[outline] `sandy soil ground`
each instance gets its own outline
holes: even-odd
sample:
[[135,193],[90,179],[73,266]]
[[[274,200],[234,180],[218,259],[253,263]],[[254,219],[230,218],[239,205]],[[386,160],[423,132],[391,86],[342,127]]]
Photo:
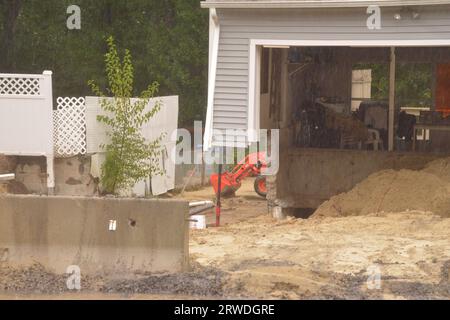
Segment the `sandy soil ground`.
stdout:
[[[450,257],[450,242],[448,238],[450,220],[425,213],[410,212],[408,213],[386,214],[373,216],[342,218],[328,218],[313,220],[290,220],[278,223],[267,217],[263,216],[219,229],[194,232],[192,237],[191,254],[200,265],[217,267],[229,275],[226,286],[229,291],[239,293],[242,297],[263,298],[306,299],[312,298],[351,299],[391,298],[400,299],[431,298],[450,298],[450,289],[448,276]],[[373,271],[379,269],[381,280],[379,289],[370,290],[368,280]]]
[[[54,286],[60,279],[37,268],[26,273],[7,270],[0,273],[0,299],[34,298],[45,299],[213,299],[243,298],[290,299],[450,299],[450,241],[449,236],[450,220],[430,213],[416,211],[397,213],[383,213],[374,215],[345,217],[319,217],[307,220],[289,219],[279,223],[268,216],[266,202],[255,194],[251,180],[246,182],[235,198],[223,200],[222,228],[211,227],[205,230],[192,230],[190,246],[192,271],[186,274],[142,277],[131,281],[124,280],[90,279],[84,283],[84,291],[74,294],[67,293],[63,287]],[[210,187],[176,196],[191,200],[213,199],[214,195]],[[207,216],[207,222],[212,225],[216,220],[212,210]],[[30,282],[30,277],[36,280]]]
[[[255,193],[254,188],[254,179],[248,179],[243,182],[242,186],[238,191],[235,197],[222,198],[222,203],[221,226],[223,226],[239,222],[247,221],[248,219],[268,214],[267,201]],[[215,202],[215,194],[212,187],[206,187],[199,190],[186,192],[183,194],[176,195],[175,198],[185,199],[189,201],[202,200],[210,200]],[[207,225],[214,226],[216,221],[215,213],[215,209],[213,209],[205,213]]]

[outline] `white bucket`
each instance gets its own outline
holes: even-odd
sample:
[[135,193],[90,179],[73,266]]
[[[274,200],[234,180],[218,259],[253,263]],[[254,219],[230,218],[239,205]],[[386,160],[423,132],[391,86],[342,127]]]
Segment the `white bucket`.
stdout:
[[190,217],[191,221],[190,222],[190,228],[192,229],[196,229],[200,230],[202,229],[206,229],[206,216],[202,215],[194,215]]

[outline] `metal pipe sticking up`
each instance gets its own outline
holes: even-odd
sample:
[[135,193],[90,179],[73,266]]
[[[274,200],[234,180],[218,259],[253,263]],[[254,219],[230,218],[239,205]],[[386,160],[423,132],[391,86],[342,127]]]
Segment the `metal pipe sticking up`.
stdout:
[[218,191],[216,197],[217,197],[216,210],[216,227],[219,227],[220,225],[221,211],[221,203],[222,183],[222,173],[223,165],[221,164],[219,164],[218,175]]
[[189,212],[190,216],[199,214],[212,209],[215,206],[213,202],[211,201],[197,201],[195,202],[190,202],[189,206],[190,208]]
[[0,174],[0,182],[5,181],[10,181],[15,179],[15,174]]

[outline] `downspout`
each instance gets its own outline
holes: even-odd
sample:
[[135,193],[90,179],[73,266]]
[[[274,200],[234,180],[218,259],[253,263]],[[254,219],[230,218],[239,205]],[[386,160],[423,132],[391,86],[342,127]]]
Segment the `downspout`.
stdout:
[[209,68],[208,89],[207,112],[206,118],[204,139],[204,143],[203,147],[204,151],[208,151],[212,146],[213,121],[215,88],[216,84],[217,67],[218,61],[219,42],[220,36],[220,28],[219,19],[215,8],[210,8],[210,32],[209,55]]

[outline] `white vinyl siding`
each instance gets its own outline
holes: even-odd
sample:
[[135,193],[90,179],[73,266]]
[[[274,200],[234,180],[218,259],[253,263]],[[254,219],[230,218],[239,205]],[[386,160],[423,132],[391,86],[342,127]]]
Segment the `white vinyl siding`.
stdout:
[[[248,126],[249,47],[251,39],[288,40],[334,40],[349,41],[362,40],[366,41],[379,40],[445,40],[450,39],[450,4],[440,6],[422,6],[414,7],[420,14],[419,19],[414,19],[400,8],[394,7],[381,7],[382,21],[381,30],[369,30],[366,25],[367,17],[366,8],[280,9],[217,9],[221,28],[216,81],[214,98],[213,129],[228,129],[233,128],[247,130]],[[401,12],[402,20],[397,21],[392,18],[396,12]],[[213,135],[213,144],[218,144]]]

